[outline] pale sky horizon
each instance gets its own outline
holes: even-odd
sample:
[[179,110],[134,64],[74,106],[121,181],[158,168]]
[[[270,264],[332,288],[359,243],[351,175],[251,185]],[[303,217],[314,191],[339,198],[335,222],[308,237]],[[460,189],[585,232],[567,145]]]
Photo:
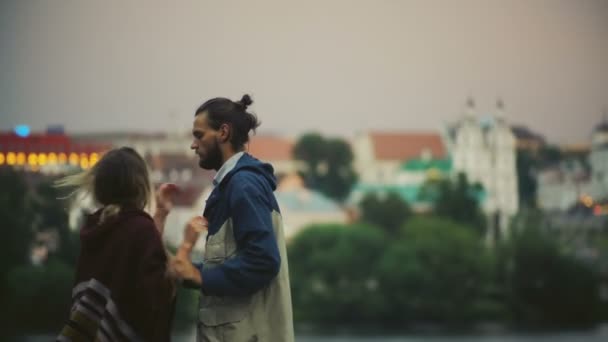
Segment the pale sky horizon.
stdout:
[[462,117],[467,97],[474,97],[479,114],[493,114],[498,96],[504,100],[508,122],[527,126],[556,144],[588,142],[592,128],[602,120],[602,110],[608,107],[608,1],[602,0],[489,0],[437,1],[408,0],[212,1],[114,0],[102,1],[50,0],[0,0],[0,130],[8,130],[18,124],[27,124],[40,131],[48,125],[63,124],[68,133],[111,131],[172,131],[189,129],[194,110],[209,97],[224,96],[237,100],[244,93],[250,93],[255,101],[251,108],[263,122],[259,132],[294,136],[309,131],[348,137],[365,130],[437,131]]

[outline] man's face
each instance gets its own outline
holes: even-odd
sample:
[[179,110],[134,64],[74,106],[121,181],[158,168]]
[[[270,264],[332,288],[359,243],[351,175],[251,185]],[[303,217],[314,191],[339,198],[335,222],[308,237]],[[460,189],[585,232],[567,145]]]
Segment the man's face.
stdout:
[[195,151],[199,158],[199,166],[204,169],[210,170],[212,169],[217,171],[222,165],[223,159],[219,144],[220,135],[220,131],[212,129],[208,124],[207,116],[204,112],[195,116],[192,132],[193,137],[193,141],[190,148]]

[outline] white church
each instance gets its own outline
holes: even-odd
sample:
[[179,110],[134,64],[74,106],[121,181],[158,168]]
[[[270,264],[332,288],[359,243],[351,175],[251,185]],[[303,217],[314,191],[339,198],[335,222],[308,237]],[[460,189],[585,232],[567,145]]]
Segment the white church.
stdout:
[[448,132],[446,140],[452,157],[454,173],[465,173],[470,183],[480,183],[485,191],[485,198],[482,208],[488,218],[488,238],[493,240],[507,235],[510,219],[517,213],[519,201],[516,162],[516,139],[505,119],[504,106],[501,100],[497,101],[494,114],[490,116],[478,116],[473,99],[469,99],[463,118]]

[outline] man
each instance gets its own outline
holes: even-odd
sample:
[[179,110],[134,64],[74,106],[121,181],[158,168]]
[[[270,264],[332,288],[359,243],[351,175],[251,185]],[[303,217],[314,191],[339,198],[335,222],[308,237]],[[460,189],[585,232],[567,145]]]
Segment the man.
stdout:
[[260,126],[257,118],[246,110],[253,101],[246,95],[238,103],[224,98],[217,98],[207,101],[196,111],[192,133],[194,138],[191,147],[199,158],[199,165],[205,169],[213,169],[217,171],[214,181],[214,188],[207,200],[203,215],[208,225],[208,233],[202,266],[190,263],[188,255],[197,238],[204,221],[190,222],[186,229],[184,242],[171,264],[172,271],[180,279],[201,288],[197,335],[198,341],[256,341],[285,342],[294,341],[291,300],[286,249],[280,212],[274,193],[276,182],[272,166],[261,162],[244,152],[250,131]]

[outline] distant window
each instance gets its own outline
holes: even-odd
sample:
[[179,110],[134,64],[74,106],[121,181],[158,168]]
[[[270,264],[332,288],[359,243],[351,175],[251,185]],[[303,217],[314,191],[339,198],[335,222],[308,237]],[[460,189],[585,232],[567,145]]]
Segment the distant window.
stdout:
[[169,178],[171,182],[176,182],[179,178],[179,173],[176,169],[172,169],[169,174]]
[[183,169],[181,173],[181,179],[183,182],[187,182],[191,180],[192,178],[192,170],[190,169]]
[[150,178],[151,178],[153,182],[161,182],[163,179],[163,175],[161,171],[159,170],[153,170],[151,173]]

